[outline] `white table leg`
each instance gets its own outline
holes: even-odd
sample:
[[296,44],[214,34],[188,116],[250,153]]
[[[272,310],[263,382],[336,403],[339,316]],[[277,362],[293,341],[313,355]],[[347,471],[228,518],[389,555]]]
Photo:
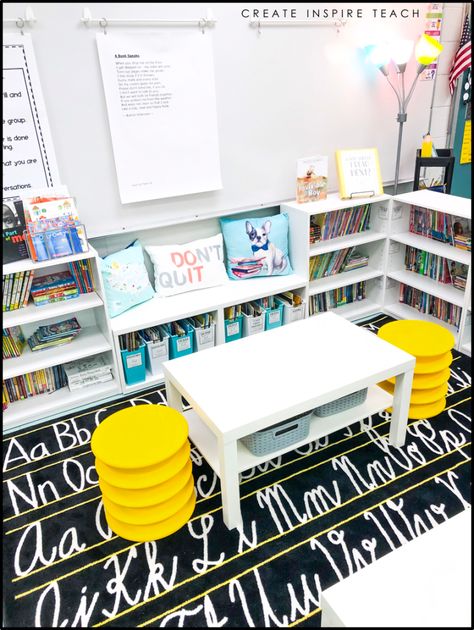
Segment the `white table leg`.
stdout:
[[392,415],[391,419],[390,428],[389,440],[392,445],[398,447],[403,445],[405,441],[407,424],[414,371],[414,368],[396,376],[393,397]]
[[242,519],[240,507],[239,475],[237,465],[237,441],[233,441],[225,443],[220,438],[218,441],[221,489],[223,510],[223,520],[229,530],[242,525]]
[[169,379],[165,378],[166,395],[168,406],[172,407],[181,413],[183,412],[183,408],[182,399],[181,395],[177,388],[173,385]]

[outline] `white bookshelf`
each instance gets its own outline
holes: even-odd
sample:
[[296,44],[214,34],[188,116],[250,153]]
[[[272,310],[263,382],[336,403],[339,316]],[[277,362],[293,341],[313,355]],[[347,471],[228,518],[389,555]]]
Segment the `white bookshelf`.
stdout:
[[[383,282],[379,281],[385,274],[386,239],[391,197],[387,194],[376,197],[341,200],[338,194],[329,194],[325,200],[299,204],[295,202],[282,204],[281,211],[288,213],[290,221],[290,254],[292,261],[305,271],[308,281],[308,300],[313,296],[345,287],[362,281],[366,281],[366,298],[330,309],[353,321],[380,311],[383,298]],[[369,229],[364,231],[324,240],[311,244],[309,240],[311,221],[312,216],[331,213],[340,210],[348,210],[365,204],[370,204],[370,216]],[[312,257],[345,249],[355,247],[369,258],[368,266],[317,279],[309,279],[309,264]]]
[[26,399],[11,402],[3,414],[3,428],[8,429],[66,411],[119,394],[121,389],[117,371],[113,338],[104,302],[102,278],[98,268],[98,255],[95,249],[90,246],[89,251],[84,253],[41,262],[26,259],[3,265],[3,275],[34,269],[34,277],[68,269],[68,262],[90,259],[94,280],[95,292],[82,294],[75,298],[38,307],[30,300],[26,307],[3,313],[3,328],[20,325],[26,339],[41,325],[51,324],[75,316],[81,326],[81,330],[75,339],[64,345],[33,352],[27,344],[19,357],[3,360],[3,380],[95,355],[106,353],[112,364],[113,381],[98,384],[71,392],[67,386],[50,393],[39,394]]
[[[448,243],[439,242],[433,239],[409,232],[410,213],[413,206],[441,212],[451,216],[471,220],[471,203],[469,199],[427,190],[418,190],[393,197],[388,227],[388,249],[386,269],[386,289],[384,293],[383,311],[395,317],[426,320],[440,324],[452,332],[456,340],[456,348],[466,354],[470,353],[470,334],[468,340],[466,331],[467,313],[470,304],[471,252],[460,249]],[[457,289],[451,284],[446,284],[405,268],[405,258],[406,250],[409,246],[467,266],[468,271],[467,276],[466,290]],[[457,308],[460,314],[458,326],[451,325],[432,315],[421,312],[416,308],[400,302],[400,287],[402,283],[437,298]]]

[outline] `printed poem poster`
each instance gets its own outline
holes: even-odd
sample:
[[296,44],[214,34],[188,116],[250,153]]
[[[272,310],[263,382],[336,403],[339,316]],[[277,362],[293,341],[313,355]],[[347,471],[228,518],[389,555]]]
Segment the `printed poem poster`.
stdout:
[[122,203],[129,203],[221,189],[221,183],[213,61],[211,36],[198,30],[174,29],[165,32],[161,29],[153,34],[97,34],[97,43],[110,127],[120,195]]
[[30,35],[4,34],[3,43],[3,200],[16,200],[27,190],[54,186],[59,183],[55,154],[53,148]]

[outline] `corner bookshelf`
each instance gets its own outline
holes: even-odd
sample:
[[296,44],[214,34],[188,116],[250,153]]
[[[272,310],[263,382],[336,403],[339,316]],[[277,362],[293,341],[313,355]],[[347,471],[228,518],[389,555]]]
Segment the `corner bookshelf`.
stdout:
[[75,298],[38,307],[30,300],[24,308],[3,312],[3,329],[20,325],[26,339],[41,325],[47,325],[75,315],[81,326],[81,331],[77,338],[65,345],[34,352],[26,344],[21,356],[3,360],[3,376],[4,380],[91,356],[105,353],[112,363],[113,380],[72,391],[66,386],[49,393],[43,393],[9,403],[8,408],[3,411],[3,429],[5,430],[53,415],[118,395],[121,390],[116,368],[116,363],[111,330],[105,309],[102,279],[98,266],[98,254],[90,245],[88,252],[41,262],[25,259],[3,265],[3,276],[23,271],[33,270],[36,277],[50,273],[68,269],[68,263],[80,260],[90,259],[94,278],[94,292],[81,294]]
[[[448,242],[442,242],[410,231],[410,214],[413,207],[439,212],[449,216],[450,221],[455,217],[459,217],[467,222],[471,220],[470,200],[429,190],[418,190],[393,197],[388,229],[388,237],[389,241],[386,276],[386,288],[383,307],[384,312],[397,318],[406,319],[420,319],[440,324],[452,332],[456,340],[456,348],[464,352],[471,340],[467,340],[466,324],[470,327],[467,317],[470,307],[471,252],[459,248]],[[417,272],[405,269],[405,255],[409,247],[436,256],[441,260],[457,263],[467,268],[466,288],[463,290]],[[403,302],[403,287],[408,287],[420,297],[420,292],[430,298],[441,300],[447,310],[452,313],[455,320],[450,322]]]
[[[364,282],[366,289],[364,298],[329,309],[350,320],[356,320],[381,311],[383,301],[386,236],[389,215],[390,195],[382,195],[373,197],[350,199],[340,199],[339,194],[329,194],[326,199],[313,202],[303,203],[292,202],[281,205],[281,212],[288,212],[290,223],[290,257],[294,265],[305,270],[308,281],[308,301],[318,295]],[[310,230],[313,217],[324,215],[328,218],[329,214],[342,210],[351,210],[365,205],[369,205],[370,213],[369,227],[365,230],[310,243]],[[311,258],[332,252],[339,252],[354,246],[369,259],[367,266],[349,271],[343,272],[313,280],[309,275],[309,267]]]

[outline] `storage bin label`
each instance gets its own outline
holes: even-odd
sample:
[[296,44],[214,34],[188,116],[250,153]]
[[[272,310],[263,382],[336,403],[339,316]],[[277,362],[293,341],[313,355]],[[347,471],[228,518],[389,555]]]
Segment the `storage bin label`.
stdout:
[[227,335],[230,336],[234,335],[239,333],[239,324],[240,323],[237,322],[233,323],[227,324]]
[[126,360],[127,368],[131,368],[136,367],[142,365],[142,357],[141,353],[135,353],[137,354],[130,355],[126,357]]
[[256,329],[260,330],[263,329],[263,325],[264,323],[262,315],[261,317],[257,317],[249,318],[250,329]]
[[168,354],[168,351],[166,342],[159,342],[159,343],[151,345],[150,347],[151,351],[151,356],[153,359],[165,356]]
[[189,336],[185,336],[187,337],[182,337],[177,339],[176,342],[177,351],[180,352],[190,349],[191,345],[191,340]]
[[213,342],[213,335],[214,329],[212,328],[205,328],[203,329],[197,329],[196,332],[198,336],[199,342],[201,344],[208,344]]
[[277,311],[271,311],[268,315],[268,322],[271,324],[276,323],[280,321],[280,310],[275,310]]

